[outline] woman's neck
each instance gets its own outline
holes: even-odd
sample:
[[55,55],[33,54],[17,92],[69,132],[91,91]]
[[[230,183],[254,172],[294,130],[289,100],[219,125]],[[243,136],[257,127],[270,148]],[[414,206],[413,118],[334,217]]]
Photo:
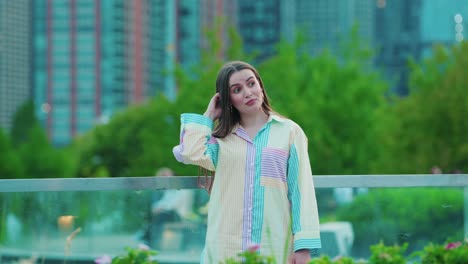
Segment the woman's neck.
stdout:
[[259,128],[263,127],[268,120],[269,115],[267,114],[263,111],[260,111],[255,114],[251,115],[246,115],[241,117],[240,124],[244,129],[252,129]]

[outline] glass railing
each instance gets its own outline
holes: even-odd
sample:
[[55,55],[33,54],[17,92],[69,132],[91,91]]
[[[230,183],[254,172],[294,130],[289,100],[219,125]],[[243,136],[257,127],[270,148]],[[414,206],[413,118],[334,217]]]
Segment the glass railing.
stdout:
[[[21,259],[32,259],[39,263],[94,263],[94,259],[106,255],[113,256],[123,254],[126,247],[138,248],[143,243],[159,251],[155,258],[161,263],[198,263],[204,243],[208,197],[206,191],[197,187],[197,177],[178,177],[42,179],[0,180],[0,263],[14,263]],[[366,259],[370,254],[369,247],[382,241],[388,244],[408,242],[408,255],[430,243],[444,243],[447,239],[462,240],[467,234],[468,174],[451,174],[447,175],[366,175],[318,176],[314,178],[321,221],[321,234],[323,247],[319,253],[334,257],[340,255]],[[154,206],[168,190],[178,190],[189,193],[194,205],[181,217],[170,210],[154,210]]]

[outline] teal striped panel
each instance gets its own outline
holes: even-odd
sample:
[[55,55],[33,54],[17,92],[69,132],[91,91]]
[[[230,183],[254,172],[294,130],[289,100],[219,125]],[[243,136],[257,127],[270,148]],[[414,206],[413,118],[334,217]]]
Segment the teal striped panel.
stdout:
[[181,115],[181,123],[183,124],[194,123],[207,126],[211,128],[213,128],[213,121],[209,118],[203,115],[198,114],[186,113]]
[[288,189],[288,197],[291,203],[292,225],[292,233],[294,234],[301,230],[300,213],[301,200],[300,193],[298,185],[299,171],[299,159],[296,148],[294,144],[291,144],[290,155],[288,162],[288,175],[287,179]]

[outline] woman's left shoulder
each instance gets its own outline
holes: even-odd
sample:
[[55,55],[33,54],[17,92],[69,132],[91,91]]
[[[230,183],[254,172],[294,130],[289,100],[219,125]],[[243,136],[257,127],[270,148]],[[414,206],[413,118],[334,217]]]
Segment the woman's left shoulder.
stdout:
[[284,126],[285,126],[294,131],[298,130],[301,131],[302,129],[300,125],[291,119],[283,116],[275,115],[274,114],[273,119],[277,121]]
[[283,116],[274,116],[273,119],[277,121],[277,129],[279,129],[283,134],[289,134],[290,139],[292,140],[298,136],[299,135],[305,135],[305,134],[301,126],[297,123],[291,119]]

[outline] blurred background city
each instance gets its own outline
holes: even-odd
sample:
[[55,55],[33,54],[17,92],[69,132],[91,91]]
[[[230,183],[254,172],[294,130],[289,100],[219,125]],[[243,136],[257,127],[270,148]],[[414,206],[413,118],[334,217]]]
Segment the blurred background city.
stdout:
[[[254,65],[260,72],[274,109],[300,124],[308,136],[311,164],[315,175],[418,174],[455,174],[465,177],[468,169],[468,100],[466,70],[468,66],[468,0],[100,0],[0,0],[0,179],[133,177],[153,176],[160,167],[171,167],[177,176],[198,176],[197,167],[180,165],[172,156],[172,148],[179,140],[180,114],[184,112],[202,113],[214,91],[217,71],[227,60],[244,60]],[[464,210],[463,188],[435,188],[407,189],[325,188],[317,191],[322,222],[344,221],[352,224],[357,241],[348,254],[367,257],[368,245],[380,241],[403,243],[410,241],[410,249],[420,248],[428,241],[441,242],[463,238]],[[81,234],[124,233],[137,237],[154,197],[154,192],[48,192],[30,193],[26,192],[0,193],[0,245],[35,247],[47,238],[73,231],[72,225],[57,224],[58,217],[74,214],[75,226],[85,227]],[[208,198],[202,190],[196,190],[196,223],[204,222],[203,209]],[[418,213],[414,212],[415,202],[421,202]],[[430,231],[435,226],[441,226],[439,231]]]

